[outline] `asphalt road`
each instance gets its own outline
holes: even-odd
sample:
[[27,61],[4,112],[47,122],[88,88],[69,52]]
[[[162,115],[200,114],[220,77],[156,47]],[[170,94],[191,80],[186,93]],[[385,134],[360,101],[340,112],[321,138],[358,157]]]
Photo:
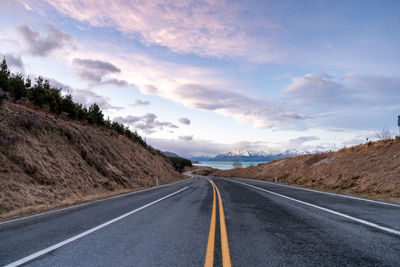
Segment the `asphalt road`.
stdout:
[[400,266],[400,205],[347,197],[295,188],[272,183],[243,179],[234,179],[195,177],[188,180],[135,193],[0,224],[0,265],[57,266],[205,266],[310,266]]

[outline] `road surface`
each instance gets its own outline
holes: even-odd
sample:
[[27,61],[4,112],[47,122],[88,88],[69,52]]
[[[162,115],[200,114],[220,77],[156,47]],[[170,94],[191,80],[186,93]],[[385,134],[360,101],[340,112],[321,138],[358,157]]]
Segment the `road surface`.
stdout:
[[259,181],[234,178],[215,178],[198,176],[181,182],[78,206],[0,224],[0,266],[17,266],[23,264],[30,266],[257,266],[400,266],[400,205],[396,204],[353,198]]

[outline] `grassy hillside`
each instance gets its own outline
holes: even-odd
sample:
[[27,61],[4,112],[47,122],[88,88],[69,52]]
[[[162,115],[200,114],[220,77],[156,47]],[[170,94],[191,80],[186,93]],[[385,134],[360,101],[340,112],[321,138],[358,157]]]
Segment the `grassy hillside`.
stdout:
[[133,139],[101,126],[91,125],[86,122],[76,122],[63,115],[57,115],[40,110],[36,111],[23,105],[19,105],[7,100],[0,107],[0,216],[4,216],[34,209],[43,209],[124,192],[153,185],[158,177],[160,183],[166,183],[174,179],[179,179],[180,175],[175,171],[171,162],[157,151],[138,142]]
[[271,181],[277,178],[278,182],[318,189],[336,192],[351,194],[391,201],[400,202],[400,137],[394,139],[390,139],[374,142],[369,142],[365,144],[343,149],[337,152],[305,155],[285,158],[268,163],[241,169],[237,169],[221,171],[211,174],[217,176],[240,177]]

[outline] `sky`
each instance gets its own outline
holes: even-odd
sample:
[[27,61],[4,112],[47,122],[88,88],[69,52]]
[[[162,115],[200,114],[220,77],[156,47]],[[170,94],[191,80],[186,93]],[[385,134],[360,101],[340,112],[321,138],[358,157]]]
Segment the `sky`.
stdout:
[[101,107],[105,116],[123,123],[140,133],[150,145],[164,151],[171,151],[183,156],[213,156],[219,153],[240,149],[247,149],[275,153],[286,151],[313,151],[334,150],[376,139],[376,134],[386,129],[398,134],[397,117],[400,113],[400,1],[357,0],[345,1],[254,1],[196,0],[192,1],[149,0],[145,1],[101,0],[0,0],[0,56],[5,57],[12,71],[21,72],[34,78],[40,75],[50,80],[52,85],[62,88],[64,94],[72,94],[74,100],[88,106],[95,102]]

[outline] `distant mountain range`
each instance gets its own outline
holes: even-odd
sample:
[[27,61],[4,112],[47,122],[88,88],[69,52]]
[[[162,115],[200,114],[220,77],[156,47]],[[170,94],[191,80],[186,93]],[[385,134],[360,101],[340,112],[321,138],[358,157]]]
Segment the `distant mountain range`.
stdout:
[[167,151],[163,151],[165,152],[162,152],[165,156],[170,157],[181,157],[175,153]]
[[212,161],[213,157],[201,156],[197,156],[195,157],[189,157],[190,160],[195,161],[201,162],[204,161]]
[[190,159],[193,161],[220,161],[231,162],[238,160],[242,162],[267,162],[286,157],[291,156],[296,156],[301,154],[305,154],[305,152],[291,151],[286,151],[282,153],[274,154],[259,151],[247,150],[239,150],[235,151],[221,153],[214,157],[191,157]]

